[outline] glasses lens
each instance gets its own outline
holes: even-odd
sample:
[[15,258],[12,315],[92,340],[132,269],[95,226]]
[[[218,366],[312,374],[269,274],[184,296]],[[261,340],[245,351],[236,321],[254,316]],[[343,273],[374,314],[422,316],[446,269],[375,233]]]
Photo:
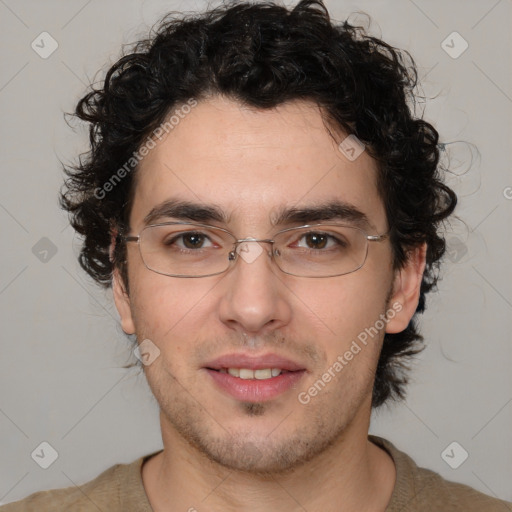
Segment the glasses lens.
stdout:
[[148,226],[142,231],[140,241],[140,248],[143,261],[149,269],[161,274],[174,276],[201,277],[218,274],[226,270],[229,265],[228,253],[232,248],[235,240],[233,236],[223,230],[195,224],[163,224]]
[[276,262],[283,272],[302,277],[329,277],[351,273],[361,268],[365,261],[367,253],[367,241],[366,234],[361,230],[354,227],[331,225],[318,225],[287,230],[274,237],[275,242],[274,251]]

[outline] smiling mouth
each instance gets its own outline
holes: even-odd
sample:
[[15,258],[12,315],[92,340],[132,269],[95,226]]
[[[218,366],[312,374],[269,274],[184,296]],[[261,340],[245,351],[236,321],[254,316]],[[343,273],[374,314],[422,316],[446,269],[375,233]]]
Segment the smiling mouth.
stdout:
[[209,375],[217,389],[240,401],[249,402],[262,402],[272,400],[277,398],[282,394],[297,386],[299,381],[303,378],[306,373],[305,369],[289,370],[276,367],[252,369],[250,368],[223,367],[217,368],[206,367],[204,368]]
[[228,368],[222,368],[218,369],[212,368],[207,368],[221,373],[228,374],[234,377],[239,378],[243,380],[265,380],[273,378],[278,376],[284,373],[291,373],[291,371],[279,368],[270,368],[258,369],[254,370],[249,368],[234,368],[232,367]]

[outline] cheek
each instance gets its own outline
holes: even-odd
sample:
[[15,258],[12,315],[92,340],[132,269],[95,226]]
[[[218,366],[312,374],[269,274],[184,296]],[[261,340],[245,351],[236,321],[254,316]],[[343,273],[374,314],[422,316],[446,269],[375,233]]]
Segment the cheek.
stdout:
[[[325,359],[316,369],[313,381],[323,374],[329,379],[325,372],[334,374],[332,390],[338,389],[345,397],[351,385],[361,391],[370,385],[380,352],[385,326],[379,316],[385,312],[389,278],[377,277],[374,272],[363,273],[361,268],[360,274],[356,273],[339,277],[337,283],[333,280],[328,285],[315,281],[302,291],[295,290],[307,306],[301,313],[295,312],[301,317],[298,332],[307,333],[323,350]],[[313,331],[313,325],[317,326]]]
[[197,305],[201,297],[194,284],[160,275],[147,271],[135,277],[131,288],[132,310],[137,331],[148,337],[152,336],[158,341],[173,335],[175,330],[180,323],[188,321],[188,317],[194,315],[194,309]]
[[[373,324],[384,311],[389,287],[388,278],[378,277],[373,273],[365,272],[361,269],[357,272],[334,278],[328,282],[323,283],[319,280],[311,280],[307,287],[293,290],[295,294],[304,303],[303,310],[308,318],[316,317],[323,322],[326,333],[335,337],[340,334],[344,338],[349,334],[357,334],[361,330]],[[298,308],[300,302],[296,301],[296,305]]]

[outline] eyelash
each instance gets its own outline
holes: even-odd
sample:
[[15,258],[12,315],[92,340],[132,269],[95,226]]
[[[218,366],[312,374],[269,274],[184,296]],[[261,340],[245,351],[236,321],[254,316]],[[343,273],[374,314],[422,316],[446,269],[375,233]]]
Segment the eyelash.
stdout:
[[[344,247],[348,246],[346,242],[331,234],[325,232],[319,231],[308,231],[310,232],[303,233],[298,240],[299,242],[305,237],[309,235],[325,236],[339,246]],[[204,233],[190,231],[192,232],[187,232],[174,236],[171,240],[164,241],[164,245],[169,246],[174,245],[177,240],[182,239],[187,236],[194,235],[201,236],[211,241],[209,237]],[[195,249],[184,249],[180,247],[180,251],[181,250],[195,251]],[[201,246],[198,250],[203,249]],[[314,248],[309,250],[315,250]]]

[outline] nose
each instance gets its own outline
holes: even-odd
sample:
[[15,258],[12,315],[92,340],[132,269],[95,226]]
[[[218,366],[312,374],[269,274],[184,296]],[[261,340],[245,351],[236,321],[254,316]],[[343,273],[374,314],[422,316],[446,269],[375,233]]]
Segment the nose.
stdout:
[[258,334],[281,328],[291,320],[291,305],[289,299],[289,292],[283,281],[285,274],[281,276],[271,257],[272,244],[253,241],[245,241],[238,245],[236,253],[236,260],[220,284],[222,296],[219,303],[219,314],[221,321],[232,329],[245,333]]

